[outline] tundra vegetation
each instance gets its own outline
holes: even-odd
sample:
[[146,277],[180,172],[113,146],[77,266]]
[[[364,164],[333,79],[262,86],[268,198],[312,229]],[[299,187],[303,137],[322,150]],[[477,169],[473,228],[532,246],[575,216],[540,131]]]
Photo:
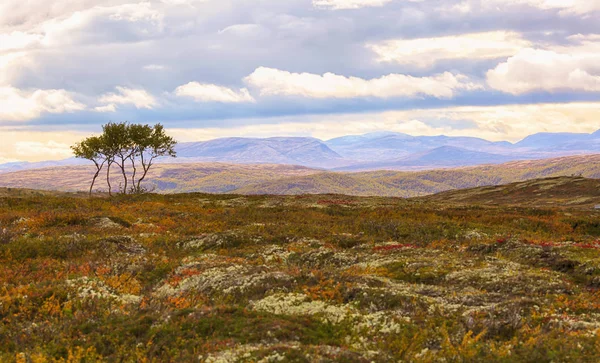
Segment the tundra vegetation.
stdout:
[[160,195],[146,194],[87,199],[83,197],[8,193],[0,198],[0,362],[182,361],[225,362],[327,361],[350,362],[473,362],[477,361],[588,362],[600,360],[600,213],[590,208],[530,208],[499,206],[463,206],[416,200],[338,196],[249,196],[192,194]]
[[[144,181],[146,186],[162,193],[178,193],[201,192],[210,193],[295,195],[308,194],[338,194],[362,196],[414,197],[428,195],[450,190],[487,186],[501,185],[541,178],[558,177],[579,175],[600,182],[600,154],[509,163],[500,165],[491,165],[467,168],[404,172],[396,171],[379,171],[356,173],[330,172],[293,165],[255,164],[227,164],[212,162],[191,162],[179,153],[177,163],[155,163]],[[7,187],[39,189],[55,191],[81,191],[89,189],[94,170],[91,165],[58,167],[10,172],[0,172],[0,185]],[[590,181],[590,188],[597,191],[596,197],[600,197],[600,186],[592,186]],[[115,186],[119,183],[118,173],[113,178]],[[104,183],[99,189],[107,190]],[[546,190],[541,190],[547,195],[552,195]]]
[[175,147],[176,141],[165,133],[164,127],[159,123],[153,126],[138,124],[131,124],[126,122],[116,123],[110,123],[102,126],[103,132],[100,136],[91,136],[76,144],[71,147],[75,157],[89,160],[93,162],[95,170],[89,190],[91,196],[97,179],[104,167],[106,167],[106,181],[108,188],[108,193],[112,196],[112,186],[110,172],[113,165],[117,166],[122,177],[119,186],[120,194],[139,194],[147,191],[142,183],[156,159],[163,156],[176,157]]

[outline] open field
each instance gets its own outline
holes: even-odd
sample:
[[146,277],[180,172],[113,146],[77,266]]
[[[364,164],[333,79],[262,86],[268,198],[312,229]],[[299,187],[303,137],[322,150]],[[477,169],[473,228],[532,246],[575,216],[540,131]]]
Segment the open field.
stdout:
[[327,195],[313,196],[253,196],[188,194],[86,199],[62,195],[39,195],[10,190],[0,196],[0,360],[8,362],[83,361],[151,361],[262,362],[287,361],[391,362],[475,361],[588,362],[600,360],[600,212],[589,208],[527,208],[512,206],[458,205],[433,201]]

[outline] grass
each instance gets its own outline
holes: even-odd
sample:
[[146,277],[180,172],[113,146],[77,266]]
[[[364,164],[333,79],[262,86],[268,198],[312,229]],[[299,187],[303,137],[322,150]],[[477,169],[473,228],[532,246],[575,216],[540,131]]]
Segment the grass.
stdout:
[[29,193],[0,197],[0,360],[8,362],[142,361],[295,361],[379,362],[398,361],[429,362],[597,361],[600,357],[600,233],[597,222],[600,212],[580,209],[455,205],[415,200],[339,196],[251,196],[191,194],[134,196],[92,200],[64,195],[38,195]]

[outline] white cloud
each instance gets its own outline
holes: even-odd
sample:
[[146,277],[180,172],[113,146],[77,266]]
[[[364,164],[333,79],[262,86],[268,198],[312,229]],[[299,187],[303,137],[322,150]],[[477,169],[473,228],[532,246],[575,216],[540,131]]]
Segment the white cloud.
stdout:
[[552,92],[565,90],[588,91],[595,92],[600,91],[600,53],[594,53],[562,52],[527,48],[523,50],[487,73],[487,81],[490,87],[505,92],[517,95],[534,91],[547,91]]
[[266,96],[299,96],[311,98],[347,98],[370,97],[384,98],[397,97],[409,97],[430,96],[440,98],[451,98],[457,91],[478,89],[480,86],[470,81],[467,76],[453,74],[449,72],[428,77],[416,77],[400,74],[392,74],[369,80],[356,77],[347,77],[330,73],[322,75],[307,73],[292,73],[272,68],[260,67],[244,79],[249,85],[259,90],[260,94]]
[[473,12],[475,10],[497,10],[520,6],[524,6],[531,7],[543,10],[558,10],[561,15],[568,15],[572,14],[581,15],[585,15],[600,11],[600,2],[593,0],[466,0],[454,5],[446,8],[460,12],[465,13]]
[[109,105],[95,107],[94,110],[94,111],[104,113],[112,112],[116,112],[116,105],[114,104],[107,104]]
[[144,70],[153,71],[162,71],[167,69],[167,67],[163,65],[155,64],[150,64],[143,67]]
[[16,162],[20,161],[19,159],[9,158],[7,158],[0,156],[0,164],[10,163],[12,162]]
[[110,93],[103,95],[99,98],[99,102],[109,104],[105,107],[108,107],[112,104],[126,105],[131,104],[140,109],[151,109],[158,105],[158,103],[154,96],[142,89],[133,89],[125,87],[117,86],[117,93]]
[[333,10],[352,9],[356,9],[366,7],[378,7],[383,6],[391,2],[393,0],[313,0],[312,2],[314,7],[333,9]]
[[65,130],[50,132],[45,132],[39,131],[35,128],[23,126],[18,128],[13,126],[9,128],[0,126],[0,135],[2,135],[2,142],[0,142],[0,158],[7,160],[20,160],[33,161],[56,160],[63,159],[72,155],[68,145],[72,145],[91,134],[88,132],[76,132]]
[[[326,139],[352,134],[359,134],[376,131],[391,131],[402,132],[414,135],[425,135],[472,136],[498,141],[518,141],[531,134],[538,132],[573,132],[590,133],[599,129],[600,109],[600,102],[591,103],[540,104],[488,106],[472,106],[432,109],[423,109],[347,114],[337,114],[278,117],[278,123],[267,123],[259,119],[251,120],[252,125],[225,128],[181,129],[169,129],[169,133],[173,134],[179,141],[193,141],[232,136],[265,137],[286,135],[295,136],[310,136]],[[453,124],[462,126],[453,128]]]
[[24,32],[18,31],[14,31],[9,33],[0,33],[0,52],[4,51],[13,50],[19,50],[30,46],[39,42],[42,38],[42,36],[38,34],[32,34]]
[[256,36],[265,35],[267,31],[267,28],[257,24],[250,23],[246,24],[237,24],[229,26],[217,32],[222,35],[247,36],[252,36],[252,35]]
[[[600,2],[593,0],[509,0],[509,2],[526,5],[543,9],[558,9],[568,13],[575,13],[580,14],[589,13],[597,11],[600,11]],[[494,0],[498,3],[506,3],[506,0]]]
[[[141,2],[109,6],[97,6],[80,11],[76,11],[66,18],[57,18],[46,21],[41,25],[44,35],[42,42],[43,46],[59,46],[69,44],[108,42],[117,42],[123,39],[144,39],[161,33],[164,28],[164,14],[159,10],[154,8],[150,2]],[[114,31],[115,26],[119,31]]]
[[19,52],[12,52],[4,55],[0,55],[0,86],[6,86],[10,85],[18,73],[19,68],[29,64],[31,61],[27,56],[26,52],[21,51]]
[[71,156],[72,152],[69,145],[51,140],[45,142],[27,141],[15,142],[15,153],[23,157],[27,157],[33,155],[46,155],[48,159],[57,158],[65,158]]
[[418,67],[428,67],[441,60],[454,59],[492,59],[514,55],[521,49],[532,45],[529,41],[523,39],[520,33],[504,31],[495,31],[491,32],[474,33],[451,36],[428,38],[390,40],[368,46],[378,55],[379,62],[393,62],[414,65]]
[[87,106],[75,101],[70,93],[63,89],[37,90],[31,92],[23,91],[13,87],[0,87],[0,121],[23,121],[33,119],[45,113],[65,113],[83,110]]
[[180,97],[189,97],[200,102],[217,102],[230,103],[253,102],[255,101],[246,88],[243,88],[238,91],[225,87],[212,84],[208,84],[195,82],[191,82],[184,85],[180,86],[175,90],[175,94]]

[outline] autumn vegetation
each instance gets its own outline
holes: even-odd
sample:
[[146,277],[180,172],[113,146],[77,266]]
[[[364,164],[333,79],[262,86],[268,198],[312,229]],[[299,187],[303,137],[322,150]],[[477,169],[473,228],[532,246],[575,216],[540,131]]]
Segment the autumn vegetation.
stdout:
[[179,361],[304,362],[322,361],[355,362],[469,362],[482,361],[579,362],[600,360],[600,213],[588,208],[525,208],[514,206],[453,205],[441,202],[387,198],[366,198],[332,195],[283,197],[192,194],[162,195],[149,194],[94,198],[9,191],[0,198],[0,361],[7,362]]

